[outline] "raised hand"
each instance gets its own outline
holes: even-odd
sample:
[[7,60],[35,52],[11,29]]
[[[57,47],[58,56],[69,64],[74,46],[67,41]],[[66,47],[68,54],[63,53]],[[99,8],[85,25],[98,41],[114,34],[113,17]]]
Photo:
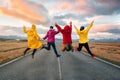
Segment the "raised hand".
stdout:
[[72,21],[70,21],[70,25],[72,25]]

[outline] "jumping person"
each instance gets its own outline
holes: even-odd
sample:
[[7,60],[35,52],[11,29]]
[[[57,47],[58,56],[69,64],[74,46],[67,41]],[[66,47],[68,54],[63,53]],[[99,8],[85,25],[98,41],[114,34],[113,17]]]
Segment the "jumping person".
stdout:
[[79,44],[78,48],[76,48],[77,51],[81,51],[82,47],[84,46],[87,50],[88,52],[91,56],[93,59],[95,56],[96,55],[92,53],[89,48],[88,41],[89,41],[88,37],[88,33],[91,28],[93,25],[94,21],[92,21],[87,27],[85,30],[83,25],[82,27],[81,25],[80,31],[75,25],[74,27],[80,39],[79,40]]
[[23,28],[24,33],[26,33],[28,37],[28,46],[24,52],[24,57],[26,53],[26,52],[31,49],[33,49],[32,56],[33,59],[34,57],[34,55],[38,48],[42,47],[43,44],[42,43],[40,40],[40,37],[37,33],[36,29],[36,25],[32,24],[31,29],[27,30],[26,31],[26,27],[24,25]]
[[60,56],[57,52],[55,44],[55,35],[59,33],[59,32],[54,30],[52,25],[51,27],[50,25],[50,29],[47,33],[43,39],[45,39],[43,40],[47,39],[47,46],[48,47],[44,46],[40,49],[46,48],[44,49],[50,50],[51,45],[52,46],[55,53],[57,57],[61,57]]
[[72,51],[73,53],[74,50],[72,44],[72,36],[71,38],[72,30],[72,22],[70,22],[70,25],[66,25],[63,30],[62,28],[61,30],[61,27],[57,24],[55,24],[55,25],[59,32],[61,32],[63,37],[62,46],[61,50],[64,52],[65,50],[68,51]]

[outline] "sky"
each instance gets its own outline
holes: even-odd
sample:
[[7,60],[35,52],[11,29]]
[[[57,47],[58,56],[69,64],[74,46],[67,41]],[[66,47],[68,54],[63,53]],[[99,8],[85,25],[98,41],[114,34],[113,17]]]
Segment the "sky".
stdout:
[[[0,0],[0,36],[11,36],[9,35],[18,36],[28,36],[23,32],[22,27],[25,26],[26,26],[28,30],[30,28],[32,24],[36,24],[37,28],[37,31],[41,38],[43,38],[48,30],[49,30],[49,26],[54,26],[55,23],[58,23],[63,29],[65,25],[69,24],[70,21],[72,21],[73,25],[72,38],[74,39],[78,39],[78,37],[75,31],[74,26],[75,24],[79,29],[82,25],[83,26],[87,27],[88,26],[90,22],[94,20],[94,23],[89,33],[89,38],[92,39],[115,39],[120,38],[120,0]],[[60,33],[55,37],[58,38],[62,38],[62,36]]]

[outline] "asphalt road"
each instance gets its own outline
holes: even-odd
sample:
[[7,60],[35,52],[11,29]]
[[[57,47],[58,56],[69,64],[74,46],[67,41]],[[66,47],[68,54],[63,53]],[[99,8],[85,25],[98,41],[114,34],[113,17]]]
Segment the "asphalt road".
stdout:
[[[41,50],[37,51],[33,60],[31,57],[31,55],[28,55],[10,63],[1,67],[0,68],[0,80],[60,80],[61,77],[63,79],[61,80],[120,80],[120,68],[118,68],[100,61],[96,59],[94,59],[89,56],[79,52],[64,52],[64,53],[59,50],[58,51],[61,56],[58,62],[58,59],[55,55],[53,51],[53,49],[50,50],[52,51]],[[60,61],[60,65],[58,65],[59,61]],[[62,71],[59,71],[60,70]],[[60,75],[61,73],[61,76]]]

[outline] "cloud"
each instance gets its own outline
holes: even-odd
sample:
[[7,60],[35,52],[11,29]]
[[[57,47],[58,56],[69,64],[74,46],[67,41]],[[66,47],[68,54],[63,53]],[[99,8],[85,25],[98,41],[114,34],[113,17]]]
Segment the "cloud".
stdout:
[[120,1],[118,0],[93,0],[95,1],[93,6],[92,4],[93,11],[94,9],[94,14],[101,15],[108,15],[115,14],[116,12],[116,14],[120,13],[120,9],[118,8],[120,8],[119,3],[120,5]]
[[[119,7],[120,1],[118,0],[79,0],[55,0],[57,1],[49,0],[27,0],[0,0],[5,3],[1,3],[0,6],[0,14],[3,15],[3,14],[6,15],[32,23],[38,24],[47,24],[44,26],[42,25],[37,29],[39,34],[44,36],[47,31],[50,28],[46,28],[49,27],[51,25],[55,26],[54,25],[55,22],[62,26],[62,27],[67,24],[67,21],[72,20],[74,25],[82,26],[81,25],[87,26],[90,20],[95,20],[95,23],[90,31],[90,37],[98,38],[102,38],[104,37],[108,38],[113,37],[119,37],[120,27],[119,29],[120,24],[119,19],[120,15],[119,14],[120,12],[120,5]],[[5,34],[10,34],[14,33],[15,34],[19,34],[24,35],[21,29],[20,32],[19,30],[20,28],[13,29],[13,28],[8,27],[4,26],[6,27],[0,27],[0,31],[1,31]],[[73,37],[75,34],[75,32],[73,32]],[[19,31],[18,32],[14,32],[17,31]],[[59,37],[61,37],[60,35]]]
[[6,35],[4,36],[15,35],[22,35],[23,33],[22,29],[20,28],[14,27],[4,26],[0,26],[0,35]]
[[116,13],[120,13],[120,9],[118,8],[120,8],[119,3],[120,5],[120,1],[118,0],[92,0],[94,1],[86,0],[74,0],[68,1],[70,0],[63,0],[65,1],[61,0],[56,0],[59,1],[57,2],[62,4],[59,4],[59,6],[58,5],[57,3],[56,6],[54,4],[55,10],[62,10],[71,11],[77,13],[79,13],[79,15],[93,16],[96,15],[108,15]]
[[107,32],[97,32],[96,34],[92,33],[89,34],[89,38],[100,39],[116,39],[120,38],[120,35],[118,34],[114,34]]
[[[19,27],[5,26],[1,26],[0,24],[0,36],[12,36],[10,35],[18,36],[22,36],[27,37],[27,35],[23,32],[23,28]],[[38,25],[36,25],[36,29],[38,34],[39,34],[41,38],[43,38],[49,29],[48,27],[50,26],[46,27],[45,27]],[[30,29],[32,27],[30,26],[26,26],[26,29]],[[58,37],[59,37],[59,36],[55,36]],[[55,27],[54,29],[56,29]],[[60,37],[61,37],[62,36],[60,36]]]
[[93,25],[92,30],[91,28],[91,32],[110,32],[108,31],[112,32],[113,30],[113,34],[116,30],[119,31],[120,29],[119,25],[111,24],[100,24],[98,25]]
[[37,4],[33,2],[30,2],[26,0],[27,1],[17,0],[9,0],[9,8],[4,6],[1,6],[0,8],[0,12],[1,12],[6,15],[10,16],[14,16],[12,17],[16,18],[29,22],[39,24],[44,24],[48,22],[49,22],[49,17],[47,9],[41,4]]

